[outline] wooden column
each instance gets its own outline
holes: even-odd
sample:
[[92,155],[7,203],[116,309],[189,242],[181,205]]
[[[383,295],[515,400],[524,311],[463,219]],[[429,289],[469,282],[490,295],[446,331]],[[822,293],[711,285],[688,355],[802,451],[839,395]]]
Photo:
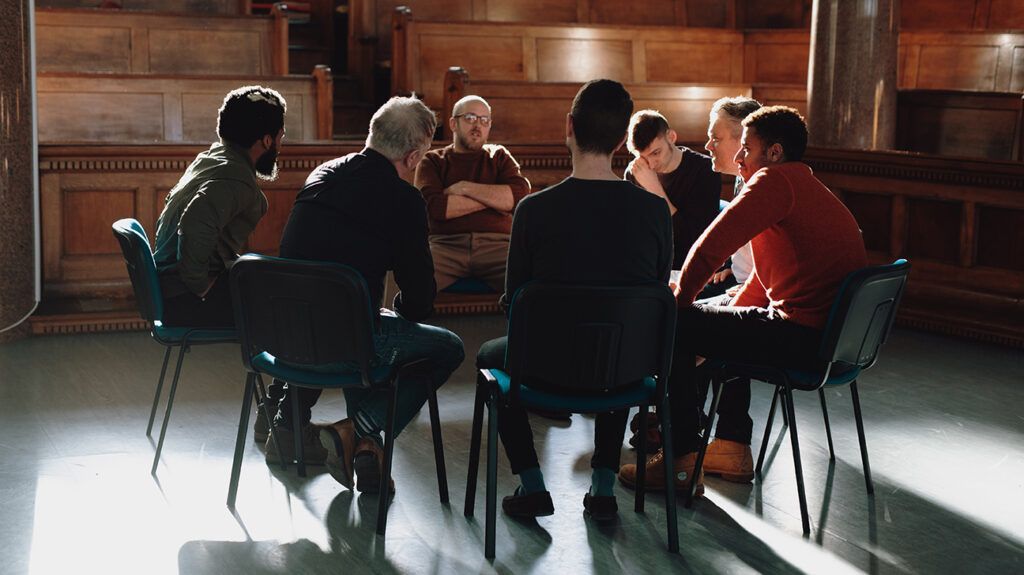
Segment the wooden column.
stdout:
[[412,10],[404,5],[396,8],[392,18],[392,73],[391,90],[392,94],[405,94],[409,91],[408,76],[407,46],[408,42],[407,27],[412,18]]
[[445,75],[444,82],[444,104],[442,110],[443,115],[439,120],[443,128],[443,137],[446,141],[450,141],[453,136],[448,120],[452,115],[454,106],[456,102],[466,95],[466,88],[469,83],[469,76],[467,71],[460,67],[450,67]]
[[316,104],[317,108],[316,125],[316,138],[320,140],[333,140],[333,107],[334,103],[333,92],[333,79],[330,67],[323,65],[316,65],[313,74],[316,84]]

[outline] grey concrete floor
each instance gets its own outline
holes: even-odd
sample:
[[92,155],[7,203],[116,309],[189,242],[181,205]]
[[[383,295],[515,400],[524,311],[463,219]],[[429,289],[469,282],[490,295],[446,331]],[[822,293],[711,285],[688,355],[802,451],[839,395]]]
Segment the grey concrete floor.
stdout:
[[[645,515],[632,512],[630,491],[617,486],[621,520],[609,526],[592,525],[582,515],[582,496],[588,485],[593,419],[576,415],[569,425],[536,420],[534,427],[545,476],[556,503],[556,514],[528,524],[498,517],[496,560],[487,562],[482,553],[484,493],[481,467],[476,520],[462,517],[474,384],[471,359],[439,393],[452,502],[447,508],[438,503],[427,411],[398,439],[394,467],[397,490],[385,539],[374,535],[376,497],[350,492],[317,467],[304,479],[265,464],[260,447],[247,441],[236,515],[224,506],[244,374],[236,346],[195,347],[186,360],[162,462],[155,478],[148,473],[155,443],[143,434],[163,350],[144,333],[41,337],[0,345],[0,573],[282,574],[287,573],[1001,573],[1024,572],[1024,354],[1018,351],[897,329],[884,349],[879,364],[862,377],[860,387],[876,493],[870,498],[865,492],[848,388],[828,390],[837,460],[829,463],[817,394],[800,393],[795,400],[812,523],[811,536],[802,536],[789,440],[774,434],[764,480],[741,486],[708,477],[706,497],[691,510],[679,507],[681,554],[666,552],[663,497],[650,494]],[[502,333],[503,319],[485,316],[440,318],[438,322],[463,336],[470,359],[482,341]],[[752,406],[757,451],[772,388],[754,383]],[[314,420],[331,421],[344,416],[341,393],[330,393],[315,408]],[[499,460],[499,498],[516,486],[503,455]],[[624,463],[634,455],[624,448]]]

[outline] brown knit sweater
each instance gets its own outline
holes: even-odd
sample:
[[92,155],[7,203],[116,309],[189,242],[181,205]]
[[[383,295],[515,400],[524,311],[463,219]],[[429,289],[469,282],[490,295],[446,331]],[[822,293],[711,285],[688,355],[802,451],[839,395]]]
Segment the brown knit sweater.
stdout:
[[443,193],[447,187],[460,181],[470,181],[475,183],[493,185],[507,185],[511,188],[515,205],[530,192],[530,182],[521,174],[519,165],[503,146],[487,144],[480,151],[460,153],[454,151],[454,144],[428,152],[416,169],[415,185],[421,192],[427,205],[429,220],[430,234],[453,234],[477,232],[511,233],[513,211],[503,212],[489,208],[451,219],[446,219],[448,196]]

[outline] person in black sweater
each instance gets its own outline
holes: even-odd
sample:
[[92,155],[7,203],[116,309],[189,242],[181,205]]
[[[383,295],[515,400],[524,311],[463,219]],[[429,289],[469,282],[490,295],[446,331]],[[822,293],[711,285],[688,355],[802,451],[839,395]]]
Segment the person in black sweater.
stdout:
[[[281,240],[281,257],[342,263],[360,271],[367,283],[374,306],[381,308],[386,272],[392,270],[400,291],[394,302],[394,310],[380,309],[375,346],[378,363],[405,364],[422,359],[414,368],[405,370],[399,392],[395,426],[396,435],[417,415],[431,388],[438,389],[464,359],[463,343],[454,333],[442,328],[417,323],[432,313],[435,294],[434,269],[427,238],[427,216],[423,197],[408,181],[430,145],[436,122],[433,112],[417,99],[396,97],[384,104],[373,116],[364,150],[322,164],[309,175],[293,206]],[[326,463],[331,474],[344,485],[352,488],[353,472],[358,475],[360,491],[376,491],[382,464],[381,431],[386,421],[389,391],[345,389],[349,418],[322,428],[310,425],[311,409],[320,396],[320,389],[287,388],[274,422],[282,451],[290,451],[291,401],[298,401],[309,446],[305,453]],[[268,444],[267,461],[275,462],[277,451]]]
[[[624,142],[633,103],[628,92],[618,82],[597,79],[584,85],[576,95],[566,121],[567,145],[572,155],[573,171],[570,177],[558,184],[522,199],[513,217],[505,290],[502,301],[506,308],[517,290],[531,280],[594,285],[618,285],[668,281],[672,260],[672,226],[667,204],[660,198],[613,174],[611,156]],[[510,516],[533,517],[553,514],[553,503],[540,470],[527,413],[522,407],[499,406],[499,433],[514,472],[522,482],[513,495],[503,498],[503,511]],[[619,462],[628,409],[597,415],[591,487],[584,500],[585,511],[598,519],[613,517],[618,510],[612,492]],[[507,339],[503,337],[485,343],[477,355],[478,368],[503,368]]]
[[673,269],[680,269],[692,245],[719,213],[722,181],[721,175],[713,170],[711,158],[676,143],[678,135],[669,125],[665,117],[655,110],[640,110],[633,115],[630,122],[627,148],[635,157],[624,172],[626,179],[663,198],[666,202],[672,215],[674,248]]

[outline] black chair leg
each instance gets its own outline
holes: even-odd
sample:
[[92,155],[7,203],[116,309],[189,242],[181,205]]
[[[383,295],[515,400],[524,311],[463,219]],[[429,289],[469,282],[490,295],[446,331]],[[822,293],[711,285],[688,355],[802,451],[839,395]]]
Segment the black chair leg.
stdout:
[[636,447],[637,474],[636,479],[634,509],[636,513],[643,513],[645,504],[647,449],[647,441],[648,427],[647,417],[648,409],[647,405],[641,405],[638,414],[638,443]]
[[296,461],[297,473],[299,477],[306,477],[306,470],[304,456],[303,438],[302,436],[298,400],[298,389],[289,383],[289,388],[291,408],[293,442]]
[[783,402],[782,415],[782,422],[784,427],[789,426],[789,415],[785,407],[785,403],[786,399],[785,395],[781,395],[781,401]]
[[762,440],[756,467],[756,476],[760,481],[762,478],[762,467],[770,437],[777,404],[781,391],[777,386],[773,394],[771,406],[768,415],[764,435]]
[[706,426],[704,432],[703,442],[696,459],[694,471],[694,478],[688,491],[685,503],[686,508],[691,508],[695,497],[696,490],[698,483],[698,479],[701,475],[703,463],[711,432],[714,427],[714,423],[722,390],[723,381],[719,378],[715,378],[712,383],[712,391],[713,395]]
[[276,413],[271,413],[268,407],[266,406],[267,392],[263,381],[261,375],[255,374],[257,384],[254,388],[254,393],[259,389],[259,395],[257,398],[259,408],[264,409],[264,414],[270,424],[268,429],[270,440],[277,452],[281,468],[283,471],[287,469],[287,462],[284,457],[282,449],[277,437],[275,429],[274,420]]
[[828,447],[829,447],[830,461],[835,461],[835,457],[833,443],[828,414],[826,399],[823,388],[818,389],[821,404],[827,439]]
[[437,398],[435,390],[431,390],[428,399],[428,403],[434,447],[435,461],[438,483],[440,503],[444,504],[449,504],[449,495],[442,435],[441,431]]
[[164,419],[162,423],[161,430],[151,470],[152,475],[156,474],[160,459],[168,425],[170,416],[173,406],[174,399],[179,378],[184,355],[188,349],[187,343],[183,343],[180,348],[174,376],[170,388],[166,406]]
[[384,441],[385,443],[383,469],[380,478],[377,525],[377,534],[383,537],[386,533],[388,505],[391,497],[390,491],[394,445],[395,441],[394,432],[394,426],[399,383],[396,379],[392,384],[386,424]]
[[[679,552],[677,513],[675,493],[674,451],[673,450],[670,411],[667,396],[657,410],[661,420],[662,440],[665,470],[665,490],[668,543],[668,552],[675,553]],[[696,477],[691,481],[697,481]]]
[[497,417],[497,398],[493,390],[488,390],[488,439],[486,495],[485,540],[485,558],[490,559],[495,558],[496,535],[497,461],[498,436]]
[[873,494],[873,482],[871,476],[870,466],[862,417],[856,379],[850,385],[855,417],[858,433],[866,486],[868,494]]
[[165,346],[165,351],[159,380],[156,389],[147,426],[146,431],[146,436],[150,438],[160,397],[171,352],[173,346]]
[[234,510],[241,467],[247,433],[252,398],[255,389],[254,382],[255,377],[253,373],[247,373],[241,411],[237,433],[227,501],[227,507]]
[[784,388],[784,392],[783,403],[788,413],[789,425],[789,432],[791,440],[794,462],[802,524],[804,534],[810,534],[810,527],[800,453],[797,429],[795,418],[795,412],[792,397],[792,391],[787,382]]
[[473,419],[471,435],[471,444],[469,456],[469,465],[467,475],[466,492],[464,510],[464,517],[473,517],[475,508],[475,497],[480,455],[483,409],[485,404],[487,389],[479,374],[475,398]]

